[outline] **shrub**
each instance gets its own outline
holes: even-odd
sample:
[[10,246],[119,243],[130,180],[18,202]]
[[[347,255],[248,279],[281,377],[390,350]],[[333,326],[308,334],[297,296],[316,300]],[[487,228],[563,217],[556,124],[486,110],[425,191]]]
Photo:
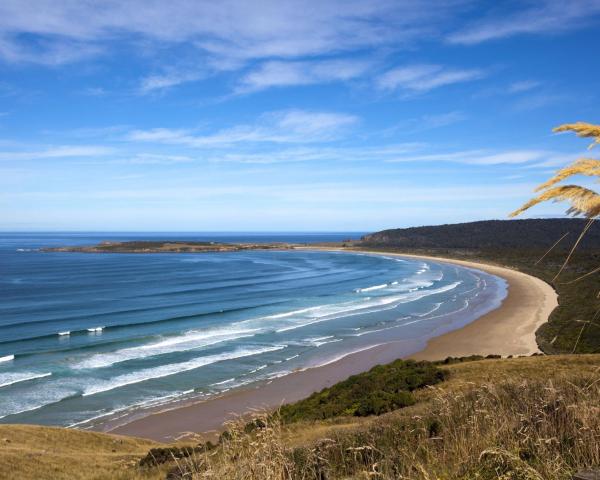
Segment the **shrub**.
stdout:
[[284,405],[279,412],[284,422],[292,422],[302,420],[314,420],[330,418],[338,416],[358,416],[379,415],[400,408],[414,404],[415,401],[411,393],[416,389],[435,384],[443,380],[447,374],[430,362],[417,362],[409,360],[397,360],[389,364],[375,366],[370,371],[350,377],[346,380],[318,392],[305,399],[290,405]]

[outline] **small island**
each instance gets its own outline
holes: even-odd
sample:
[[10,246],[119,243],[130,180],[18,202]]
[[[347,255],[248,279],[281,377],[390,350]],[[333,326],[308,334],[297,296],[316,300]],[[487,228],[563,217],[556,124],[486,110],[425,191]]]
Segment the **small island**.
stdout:
[[42,249],[43,252],[68,252],[91,253],[197,253],[220,252],[231,252],[249,250],[264,250],[268,249],[279,250],[286,250],[295,248],[293,245],[284,243],[230,243],[191,241],[143,241],[137,240],[120,242],[114,241],[104,241],[96,245],[88,246],[69,246],[46,248]]

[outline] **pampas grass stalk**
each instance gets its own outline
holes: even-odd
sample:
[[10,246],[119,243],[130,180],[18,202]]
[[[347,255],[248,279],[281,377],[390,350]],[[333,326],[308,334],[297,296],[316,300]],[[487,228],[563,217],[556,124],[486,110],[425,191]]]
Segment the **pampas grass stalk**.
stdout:
[[[589,221],[571,249],[565,261],[553,279],[554,282],[564,270],[576,249],[596,218],[600,215],[600,196],[596,191],[577,185],[554,186],[558,183],[574,175],[581,175],[593,177],[600,177],[600,160],[588,158],[582,158],[577,160],[570,165],[559,170],[553,177],[536,188],[535,192],[542,192],[509,215],[511,217],[516,217],[532,207],[543,202],[550,201],[558,202],[564,201],[570,204],[566,214],[576,216],[581,215],[587,217]],[[600,126],[582,122],[570,124],[565,124],[555,128],[554,132],[574,131],[579,137],[592,138],[596,139],[589,147],[590,149],[600,142]],[[539,263],[566,235],[565,233],[536,263]],[[598,268],[580,277],[580,279],[597,272]]]
[[595,138],[594,142],[587,148],[592,149],[596,144],[600,143],[600,126],[591,124],[584,122],[577,122],[572,124],[564,124],[560,126],[553,129],[554,132],[559,132],[572,131],[576,133],[578,137],[591,138]]

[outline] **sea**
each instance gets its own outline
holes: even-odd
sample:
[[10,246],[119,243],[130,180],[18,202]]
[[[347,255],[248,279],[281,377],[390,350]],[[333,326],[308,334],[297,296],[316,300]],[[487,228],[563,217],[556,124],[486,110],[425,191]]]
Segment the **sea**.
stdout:
[[104,419],[127,418],[174,402],[202,400],[235,389],[323,365],[382,343],[408,339],[412,351],[398,352],[407,355],[422,348],[429,338],[460,327],[499,306],[508,289],[504,280],[478,270],[432,261],[378,254],[314,250],[258,250],[222,253],[168,253],[148,254],[44,252],[45,247],[93,245],[103,241],[148,240],[188,240],[226,242],[285,242],[310,244],[360,238],[361,233],[170,233],[0,233],[0,423],[30,423],[91,429]]

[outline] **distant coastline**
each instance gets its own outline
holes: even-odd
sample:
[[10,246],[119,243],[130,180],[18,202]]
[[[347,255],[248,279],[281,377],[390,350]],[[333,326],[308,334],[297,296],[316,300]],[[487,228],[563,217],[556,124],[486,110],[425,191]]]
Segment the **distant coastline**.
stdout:
[[90,253],[137,253],[141,254],[160,253],[196,253],[229,252],[249,250],[254,250],[275,249],[280,250],[293,248],[292,244],[282,243],[229,243],[206,241],[177,241],[173,240],[159,241],[104,241],[96,245],[86,246],[68,246],[45,248],[41,250],[44,252],[67,252]]

